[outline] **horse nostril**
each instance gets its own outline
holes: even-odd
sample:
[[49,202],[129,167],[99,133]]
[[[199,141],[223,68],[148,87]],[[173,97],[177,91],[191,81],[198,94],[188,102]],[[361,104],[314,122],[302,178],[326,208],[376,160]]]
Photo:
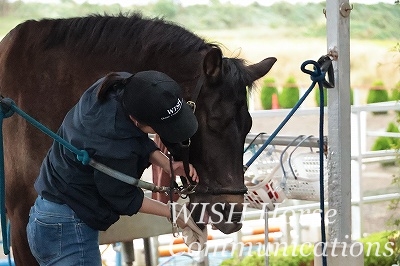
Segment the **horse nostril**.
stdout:
[[232,215],[231,221],[235,223],[237,223],[241,222],[242,217],[242,213],[240,212],[234,212]]
[[235,208],[229,204],[224,210],[224,217],[225,221],[229,222],[230,223],[237,223],[241,222],[242,218],[242,211],[235,211]]

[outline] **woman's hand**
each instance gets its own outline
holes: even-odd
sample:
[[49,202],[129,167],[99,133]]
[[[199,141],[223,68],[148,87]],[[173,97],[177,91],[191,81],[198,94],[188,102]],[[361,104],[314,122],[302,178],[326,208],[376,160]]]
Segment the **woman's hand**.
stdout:
[[[158,150],[157,150],[150,154],[150,163],[157,165],[163,169],[163,170],[169,174],[171,174],[170,164],[169,159],[165,154]],[[183,163],[182,161],[173,161],[172,164],[173,169],[175,175],[183,176],[187,176],[184,170]],[[187,178],[191,178],[193,182],[199,182],[199,177],[196,170],[191,163],[190,165],[189,163],[189,175],[191,175]]]
[[[174,161],[172,164],[172,165],[174,172],[175,175],[184,176],[186,176],[186,174],[184,170],[183,162],[181,161]],[[191,175],[187,178],[190,178],[191,176],[192,181],[199,183],[199,177],[196,170],[192,164],[189,164],[189,175]]]

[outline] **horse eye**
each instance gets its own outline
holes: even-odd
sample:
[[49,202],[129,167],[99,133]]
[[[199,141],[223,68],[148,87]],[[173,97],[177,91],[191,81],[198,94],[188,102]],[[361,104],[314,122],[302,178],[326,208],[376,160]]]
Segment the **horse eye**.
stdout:
[[209,114],[207,124],[210,129],[215,132],[220,132],[224,131],[235,118],[236,115],[238,115],[237,110],[235,105],[229,104],[231,105],[224,104],[220,101],[218,108],[215,109]]
[[219,116],[221,117],[213,117],[208,120],[207,124],[210,130],[211,130],[215,132],[220,132],[224,131],[233,120],[233,117],[225,117]]

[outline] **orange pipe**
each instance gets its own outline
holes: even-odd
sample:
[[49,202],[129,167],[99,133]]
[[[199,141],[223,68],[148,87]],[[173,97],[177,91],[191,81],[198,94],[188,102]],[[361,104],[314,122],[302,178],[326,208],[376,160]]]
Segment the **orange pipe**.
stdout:
[[[171,246],[169,245],[163,246],[159,246],[158,250],[160,258],[161,257],[171,256],[180,252],[186,252],[189,250],[187,245],[185,244],[175,244]],[[172,255],[171,253],[172,251]]]
[[[159,256],[161,257],[170,256],[182,252],[186,252],[189,250],[182,237],[173,239],[172,245],[164,245],[158,247]],[[261,226],[262,227],[255,227],[252,231],[253,235],[248,235],[242,236],[241,241],[246,245],[261,243],[265,243],[265,236],[264,234],[265,228]],[[280,227],[269,227],[269,233],[280,232]],[[269,236],[268,239],[271,244],[275,240],[273,237]],[[207,240],[212,240],[215,238],[211,235],[208,235]]]
[[[179,238],[175,238],[172,243],[175,245],[176,244],[183,244],[184,242],[183,238],[181,237],[177,237]],[[211,240],[214,238],[210,235],[208,235],[207,239],[210,240]]]
[[[260,234],[264,234],[265,230],[265,227],[261,226],[253,228],[252,233],[254,235]],[[271,233],[280,232],[280,228],[277,226],[275,227],[268,227],[268,232]]]
[[[255,235],[243,236],[242,238],[242,242],[246,245],[260,243],[264,243],[265,241],[265,235],[263,234],[257,234],[259,235]],[[272,237],[268,237],[268,241],[272,243],[273,241],[274,243],[274,238]]]
[[[253,228],[252,233],[252,235],[264,234],[265,230],[266,229],[262,226],[257,227]],[[280,228],[277,226],[275,227],[269,227],[269,233],[271,233],[280,232]],[[183,238],[179,237],[180,238],[175,238],[172,243],[175,244],[180,244],[184,243]],[[208,235],[208,240],[212,240],[215,238],[211,235]]]

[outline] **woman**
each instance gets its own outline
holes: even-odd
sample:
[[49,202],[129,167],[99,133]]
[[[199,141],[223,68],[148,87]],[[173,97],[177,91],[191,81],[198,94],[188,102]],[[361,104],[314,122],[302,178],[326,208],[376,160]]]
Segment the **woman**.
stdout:
[[[152,163],[171,173],[169,160],[148,136],[148,133],[156,133],[162,138],[172,143],[182,142],[190,138],[197,131],[197,121],[190,107],[182,100],[180,86],[165,74],[155,71],[142,71],[134,75],[125,72],[111,73],[99,80],[86,90],[78,102],[67,114],[58,132],[61,137],[76,147],[87,151],[91,158],[116,170],[139,179],[146,168]],[[34,205],[31,209],[27,228],[29,245],[34,256],[41,265],[102,265],[98,243],[98,230],[105,230],[118,220],[121,215],[131,215],[141,212],[171,218],[169,205],[145,197],[142,189],[124,183],[80,162],[74,154],[55,141],[42,164],[39,175],[34,185],[38,195]],[[189,238],[187,244],[193,241],[200,242],[200,249],[206,240],[206,232],[200,230],[193,221],[180,218],[177,222]],[[173,162],[172,166],[175,175],[185,175],[182,162]],[[198,183],[198,176],[194,167],[190,164],[190,177]]]

